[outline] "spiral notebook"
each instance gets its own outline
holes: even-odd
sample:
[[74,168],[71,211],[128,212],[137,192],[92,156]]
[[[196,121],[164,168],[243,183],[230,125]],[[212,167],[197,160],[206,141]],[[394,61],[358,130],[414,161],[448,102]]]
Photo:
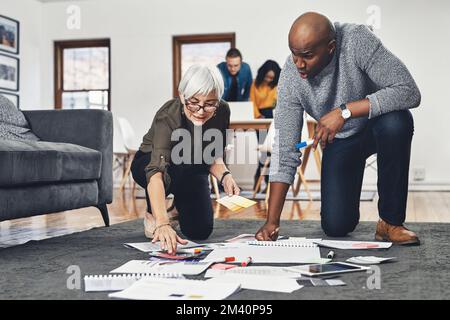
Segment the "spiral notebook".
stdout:
[[291,247],[314,248],[318,246],[317,244],[311,241],[307,240],[285,240],[281,241],[247,241],[246,243],[249,245],[255,246],[274,247]]
[[110,275],[88,275],[84,277],[85,292],[106,291],[120,291],[125,289],[129,287],[137,281],[141,279],[156,278],[178,278],[182,279],[184,278],[181,274],[171,273],[147,273],[143,274],[132,274]]

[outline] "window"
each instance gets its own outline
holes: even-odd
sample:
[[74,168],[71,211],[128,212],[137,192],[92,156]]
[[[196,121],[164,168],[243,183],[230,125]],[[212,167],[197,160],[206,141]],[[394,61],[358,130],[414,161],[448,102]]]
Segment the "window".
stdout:
[[225,34],[212,34],[196,35],[174,36],[173,39],[173,94],[175,97],[178,93],[177,88],[182,75],[193,63],[210,63],[215,65],[225,60],[226,53],[230,48],[235,47],[235,33],[227,33]]
[[60,109],[99,109],[110,110],[110,39],[101,39],[99,40],[89,40],[59,41],[55,42],[55,108]]

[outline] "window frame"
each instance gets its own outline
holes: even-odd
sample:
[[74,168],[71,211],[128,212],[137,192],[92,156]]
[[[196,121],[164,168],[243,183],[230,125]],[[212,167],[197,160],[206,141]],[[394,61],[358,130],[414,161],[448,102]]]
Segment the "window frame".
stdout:
[[172,37],[172,48],[173,52],[172,56],[173,62],[173,95],[175,98],[178,94],[178,84],[181,79],[181,46],[184,44],[195,44],[215,42],[229,42],[231,48],[235,48],[235,33],[217,33],[213,34],[201,34],[181,35],[177,35]]
[[63,90],[64,65],[63,60],[63,53],[64,49],[88,48],[93,47],[107,47],[108,49],[108,111],[111,111],[111,47],[109,38],[105,38],[101,39],[70,40],[54,41],[54,99],[55,109],[62,109],[62,96],[64,92],[78,92],[101,91],[105,91],[104,89],[80,90]]

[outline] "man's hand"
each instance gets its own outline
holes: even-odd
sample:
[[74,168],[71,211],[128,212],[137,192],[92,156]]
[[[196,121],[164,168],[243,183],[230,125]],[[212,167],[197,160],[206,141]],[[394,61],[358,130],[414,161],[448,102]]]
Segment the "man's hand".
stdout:
[[170,225],[163,225],[157,228],[154,235],[152,242],[153,243],[160,241],[161,249],[166,251],[170,254],[175,254],[177,247],[177,243],[184,244],[188,244],[187,240],[185,240],[179,237]]
[[336,108],[325,115],[319,120],[314,137],[313,149],[316,149],[319,141],[323,150],[327,143],[332,143],[334,139],[336,134],[340,131],[343,126],[345,122],[344,118],[342,116],[340,108]]
[[257,232],[254,237],[259,241],[274,241],[278,239],[279,226],[278,224],[266,222]]

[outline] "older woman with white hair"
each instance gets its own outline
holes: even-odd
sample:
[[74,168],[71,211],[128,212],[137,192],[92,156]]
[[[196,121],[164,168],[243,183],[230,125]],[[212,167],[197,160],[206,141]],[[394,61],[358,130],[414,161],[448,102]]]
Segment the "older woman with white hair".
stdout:
[[[167,102],[157,111],[150,129],[144,137],[139,150],[136,154],[132,164],[132,174],[136,182],[146,190],[147,210],[144,220],[145,236],[161,243],[161,247],[171,253],[176,252],[177,243],[185,244],[186,240],[177,235],[172,226],[170,214],[175,210],[178,217],[181,231],[187,238],[200,240],[208,238],[213,228],[213,210],[211,201],[208,175],[211,174],[219,180],[228,195],[239,194],[240,190],[224,163],[223,156],[226,143],[226,130],[229,126],[230,112],[228,104],[220,99],[224,90],[222,76],[216,67],[195,64],[189,68],[179,83],[179,96]],[[171,192],[174,196],[173,206],[167,210],[165,199]]]

